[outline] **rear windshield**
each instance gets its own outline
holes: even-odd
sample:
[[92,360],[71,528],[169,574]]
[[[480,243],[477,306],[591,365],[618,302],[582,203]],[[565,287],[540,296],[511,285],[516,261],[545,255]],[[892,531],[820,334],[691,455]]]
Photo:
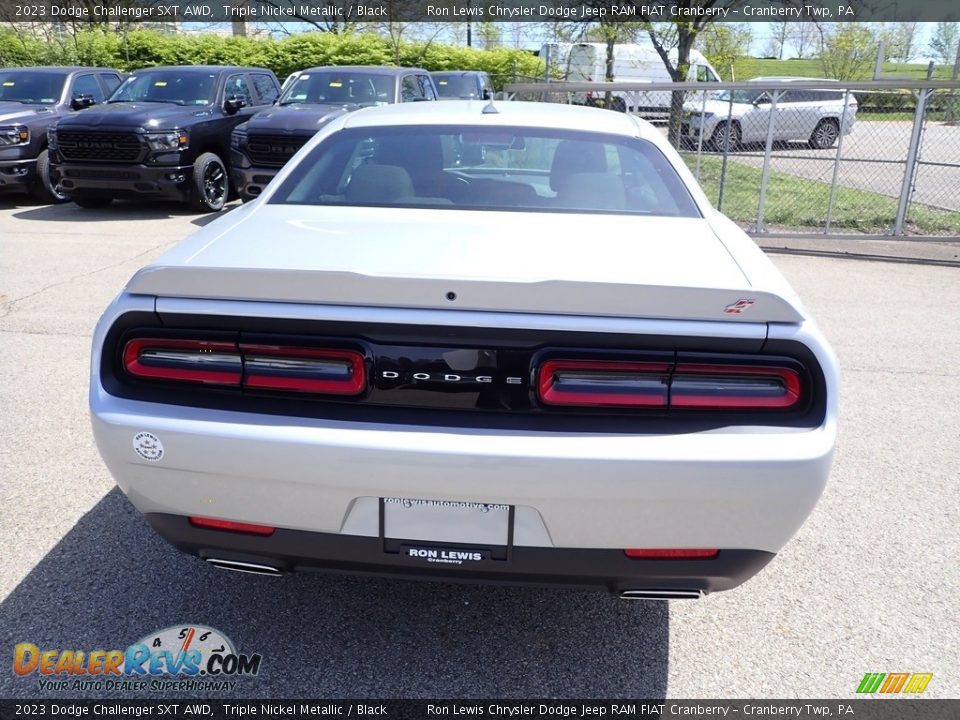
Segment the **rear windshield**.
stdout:
[[319,104],[323,103],[340,104],[354,104],[362,106],[373,106],[393,103],[395,94],[395,76],[358,72],[324,71],[303,72],[290,86],[279,100],[281,105],[298,103]]
[[699,217],[699,212],[686,187],[666,158],[653,144],[640,139],[581,132],[562,132],[533,128],[490,128],[480,127],[406,126],[402,127],[358,128],[337,132],[313,149],[282,183],[269,202],[279,204],[427,207],[478,210],[558,211]]
[[56,73],[23,71],[7,72],[0,71],[0,102],[17,102],[25,104],[56,104],[61,98],[66,75]]
[[113,94],[108,101],[112,103],[129,101],[167,103],[187,106],[208,105],[213,102],[217,83],[217,75],[199,72],[181,73],[174,71],[149,71],[138,73],[127,78],[124,82]]
[[469,99],[479,97],[479,90],[477,78],[473,76],[453,75],[455,76],[434,76],[434,80],[438,90],[440,97]]

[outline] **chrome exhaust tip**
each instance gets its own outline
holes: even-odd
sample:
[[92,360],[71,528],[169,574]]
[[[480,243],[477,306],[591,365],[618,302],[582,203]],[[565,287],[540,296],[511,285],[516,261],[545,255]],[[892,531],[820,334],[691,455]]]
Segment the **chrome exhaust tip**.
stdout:
[[283,571],[275,567],[259,564],[216,558],[205,558],[206,562],[217,568],[237,572],[248,573],[260,575],[277,576],[283,575]]
[[661,600],[684,599],[699,599],[703,597],[704,593],[700,590],[667,589],[663,590],[625,590],[621,591],[619,597],[624,600]]

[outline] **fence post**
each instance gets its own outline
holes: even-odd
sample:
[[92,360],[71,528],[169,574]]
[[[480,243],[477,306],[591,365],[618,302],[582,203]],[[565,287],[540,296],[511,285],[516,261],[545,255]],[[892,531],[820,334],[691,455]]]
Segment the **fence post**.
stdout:
[[[702,98],[700,122],[700,129],[698,135],[697,156],[695,177],[699,183],[701,174],[701,165],[704,136],[704,116],[707,97],[707,91],[701,91]],[[692,127],[692,121],[688,126],[688,127]]]
[[[729,100],[728,107],[726,140],[724,144],[720,178],[719,183],[717,210],[722,212],[725,181],[727,170],[730,141],[730,132],[732,121],[732,116],[734,95],[734,91],[729,91]],[[703,120],[701,117],[701,136],[703,133]]]
[[768,183],[774,131],[774,123],[776,111],[776,103],[779,96],[782,91],[776,90],[772,90],[770,95],[771,99],[764,158],[761,181],[755,232],[764,232],[764,219],[765,203]]
[[892,235],[899,236],[904,234],[903,229],[909,204],[912,186],[916,171],[916,163],[924,121],[927,100],[931,91],[923,88],[919,93],[914,121],[906,163],[903,181]]
[[835,202],[838,180],[838,175],[841,157],[844,133],[844,122],[846,121],[850,92],[848,89],[844,92],[843,104],[840,119],[840,130],[837,143],[837,149],[834,162],[824,234],[828,235],[830,230]]

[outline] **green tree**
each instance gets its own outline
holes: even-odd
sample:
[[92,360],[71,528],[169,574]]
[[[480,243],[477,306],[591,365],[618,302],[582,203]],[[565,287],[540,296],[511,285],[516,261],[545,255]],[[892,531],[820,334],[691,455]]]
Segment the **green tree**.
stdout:
[[732,75],[732,68],[735,61],[748,54],[752,39],[752,34],[748,25],[729,23],[713,23],[705,28],[700,35],[698,43],[701,51],[719,72],[721,76],[728,78]]
[[877,41],[870,27],[864,23],[851,22],[849,23],[836,23],[821,29],[820,59],[825,77],[840,80],[847,80],[861,78],[868,75],[876,54]]
[[937,22],[929,46],[934,57],[943,65],[949,66],[954,64],[960,39],[960,24],[952,22]]
[[902,63],[907,63],[916,53],[916,35],[919,23],[913,22],[901,22],[897,23],[884,23],[884,36],[887,57]]

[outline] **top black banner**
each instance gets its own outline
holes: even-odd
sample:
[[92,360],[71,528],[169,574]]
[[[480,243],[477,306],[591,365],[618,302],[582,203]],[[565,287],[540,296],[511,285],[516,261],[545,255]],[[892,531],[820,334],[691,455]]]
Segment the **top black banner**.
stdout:
[[960,704],[958,700],[675,700],[654,699],[592,700],[500,700],[482,699],[460,700],[332,700],[328,699],[268,700],[258,699],[202,700],[186,696],[171,700],[96,700],[48,699],[28,701],[0,700],[0,720],[115,720],[119,718],[143,719],[164,716],[164,720],[318,720],[322,718],[392,718],[396,720],[429,720],[433,718],[465,718],[481,716],[498,720],[546,720],[590,718],[620,718],[627,720],[819,720],[955,720]]
[[847,22],[960,21],[960,4],[955,0],[729,0],[675,0],[668,2],[655,2],[651,0],[107,0],[4,0],[0,6],[0,21],[27,22],[69,21],[90,22],[237,22],[420,22],[424,21],[455,22],[688,22],[700,24],[707,22],[769,22],[778,21]]

